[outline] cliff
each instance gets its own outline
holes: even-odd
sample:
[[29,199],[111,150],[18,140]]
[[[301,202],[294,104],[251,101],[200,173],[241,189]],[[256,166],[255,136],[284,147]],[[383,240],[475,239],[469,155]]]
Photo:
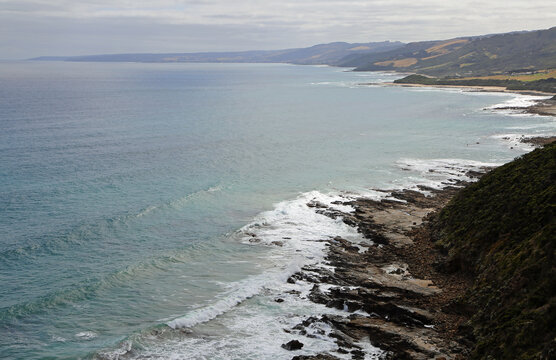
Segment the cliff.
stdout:
[[556,206],[556,141],[489,172],[478,182],[467,187],[457,194],[432,220],[430,224],[433,241],[448,257],[438,266],[445,272],[459,272],[475,276],[474,284],[453,306],[454,312],[465,312],[471,316],[467,327],[470,337],[474,338],[475,346],[471,355],[471,359],[550,359],[556,356],[555,328],[556,320],[556,271],[555,266],[556,224],[554,213]]

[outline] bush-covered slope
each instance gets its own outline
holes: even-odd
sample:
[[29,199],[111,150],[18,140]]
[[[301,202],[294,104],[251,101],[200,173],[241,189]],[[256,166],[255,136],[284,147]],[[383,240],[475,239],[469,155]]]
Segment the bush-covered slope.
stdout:
[[470,321],[476,341],[472,359],[556,359],[556,271],[555,267],[556,223],[554,216],[556,208],[556,142],[542,148],[538,149],[486,174],[480,181],[462,190],[433,220],[432,226],[436,244],[448,254],[446,270],[473,273],[476,277],[474,285],[461,301],[462,308],[470,309],[473,315]]

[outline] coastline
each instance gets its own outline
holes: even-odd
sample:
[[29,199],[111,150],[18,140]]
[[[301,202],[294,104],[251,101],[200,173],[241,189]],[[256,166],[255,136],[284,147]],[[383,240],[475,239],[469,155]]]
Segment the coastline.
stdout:
[[[316,212],[334,219],[341,218],[343,222],[356,228],[371,245],[355,244],[339,236],[325,241],[327,248],[324,264],[329,268],[306,266],[289,278],[288,282],[294,284],[299,281],[313,285],[307,297],[312,302],[349,313],[345,316],[324,314],[319,317],[307,317],[304,321],[285,331],[295,338],[281,347],[295,351],[295,344],[302,346],[303,337],[312,337],[315,330],[327,326],[332,329],[328,334],[323,332],[318,335],[331,337],[338,349],[311,355],[292,356],[292,360],[332,360],[345,358],[362,359],[415,359],[460,360],[469,358],[477,342],[470,324],[474,312],[461,301],[476,279],[469,273],[449,270],[450,258],[435,245],[434,218],[458,193],[494,168],[483,167],[478,170],[468,170],[465,175],[470,181],[458,179],[439,190],[419,185],[417,191],[408,189],[387,191],[389,197],[377,200],[362,197],[349,201],[336,203],[354,208],[354,213],[342,212],[320,203],[307,203],[308,207],[318,208]],[[556,97],[538,101],[528,107],[502,107],[494,110],[513,110],[547,116],[556,116]],[[556,141],[556,136],[522,136],[518,142],[529,144],[534,148],[541,147]],[[541,92],[513,91],[489,87],[461,87],[469,90],[506,92],[527,95],[553,95]],[[370,339],[370,349],[361,344]],[[414,86],[405,84],[390,84],[398,86]],[[414,85],[418,87],[432,87],[425,85]],[[456,87],[452,86],[431,86],[436,87]]]
[[[363,197],[337,204],[353,207],[354,212],[346,213],[317,202],[310,202],[306,205],[317,209],[318,213],[334,219],[341,218],[343,222],[356,228],[370,244],[355,244],[339,236],[324,241],[328,247],[323,266],[306,266],[291,276],[286,282],[308,284],[312,287],[307,297],[309,301],[337,310],[335,315],[325,313],[318,317],[310,316],[291,328],[282,329],[294,338],[281,347],[293,351],[303,346],[304,337],[327,336],[336,343],[338,349],[311,355],[293,356],[291,360],[377,359],[462,360],[476,355],[477,347],[483,339],[476,332],[476,310],[467,301],[469,290],[476,287],[478,279],[471,270],[458,262],[438,246],[438,214],[445,211],[450,200],[468,191],[470,185],[495,168],[484,167],[465,172],[469,181],[459,180],[439,190],[423,186],[418,186],[418,191],[412,190],[389,191],[390,196],[381,200],[375,200]],[[525,140],[540,145],[539,137]],[[329,332],[314,332],[325,327],[329,328]],[[370,346],[362,346],[366,341],[370,341]],[[280,303],[283,299],[279,297],[274,300]],[[348,315],[337,315],[338,310]]]
[[514,93],[526,95],[555,96],[556,93],[545,92],[536,90],[509,90],[503,86],[490,86],[468,85],[435,85],[421,84],[403,83],[385,82],[383,83],[362,83],[359,85],[377,85],[390,86],[413,87],[443,88],[456,88],[486,92],[499,92]]
[[[366,352],[367,357],[376,358],[370,348],[364,345],[365,334],[372,330],[381,340],[377,343],[373,342],[377,347],[389,346],[392,354],[405,352],[424,353],[428,351],[426,344],[433,343],[434,347],[442,349],[442,354],[452,354],[456,356],[458,351],[465,353],[465,344],[451,345],[449,337],[442,337],[444,332],[453,334],[461,319],[448,312],[438,319],[438,325],[429,321],[434,318],[425,312],[417,313],[416,310],[421,309],[435,316],[437,315],[435,309],[441,306],[442,297],[450,293],[449,289],[440,287],[441,278],[436,279],[427,274],[435,269],[430,270],[429,265],[434,262],[433,257],[429,252],[435,250],[426,248],[425,244],[419,244],[420,236],[405,235],[410,232],[418,231],[417,227],[430,208],[433,212],[440,204],[439,196],[450,196],[450,193],[424,187],[420,190],[436,195],[434,198],[403,190],[396,191],[395,195],[384,201],[374,201],[361,198],[355,200],[350,192],[335,191],[330,202],[323,196],[317,198],[322,204],[309,200],[318,195],[308,194],[306,198],[296,202],[284,200],[287,206],[277,206],[269,210],[270,215],[288,215],[279,218],[280,222],[264,224],[266,229],[277,230],[272,233],[262,231],[249,233],[248,243],[262,242],[261,246],[268,245],[274,246],[269,250],[273,253],[284,253],[304,256],[307,262],[317,261],[336,275],[336,279],[330,277],[330,283],[326,277],[330,274],[319,269],[312,272],[310,267],[303,270],[304,278],[298,280],[295,276],[291,278],[292,282],[303,282],[302,285],[284,290],[287,278],[298,269],[297,265],[302,261],[297,262],[293,266],[285,268],[284,277],[276,277],[272,274],[271,280],[267,281],[267,277],[247,277],[243,287],[225,293],[226,298],[217,298],[218,304],[225,303],[227,307],[216,309],[211,302],[208,307],[201,308],[194,313],[204,315],[211,311],[214,318],[205,317],[195,323],[195,327],[192,331],[188,326],[172,332],[164,325],[175,317],[156,320],[159,324],[153,328],[149,327],[140,334],[134,334],[122,344],[122,351],[130,351],[127,355],[119,357],[122,358],[146,357],[150,355],[141,356],[142,347],[153,346],[154,352],[162,347],[170,354],[173,350],[177,354],[197,354],[191,350],[202,352],[199,345],[193,347],[186,345],[176,350],[177,343],[168,342],[168,338],[183,336],[189,343],[207,338],[216,340],[207,342],[207,348],[225,342],[221,337],[222,333],[203,333],[204,330],[217,327],[222,324],[221,318],[227,318],[229,325],[234,320],[243,321],[259,331],[253,324],[256,321],[266,321],[277,329],[276,333],[286,337],[290,335],[286,330],[291,332],[294,337],[306,343],[303,352],[290,352],[280,348],[280,344],[291,340],[284,341],[281,337],[252,337],[256,340],[250,347],[268,341],[269,346],[279,354],[278,358],[290,358],[296,354],[312,355],[326,350],[340,358],[356,358],[362,356],[359,351]],[[412,167],[423,174],[428,179],[429,174],[438,182],[436,177],[439,173],[443,179],[450,180],[458,176],[458,172],[462,167],[457,168],[458,171],[450,171],[446,177],[440,165],[428,166],[417,162],[432,160],[446,160],[444,166],[447,170],[452,170],[456,167],[459,154],[452,156],[446,155],[457,159],[436,159],[432,156],[421,156],[415,155],[416,159],[402,159],[394,157],[397,167],[396,171],[401,177],[414,175],[413,172],[404,172]],[[328,216],[317,216],[326,220],[336,216],[345,217],[351,224],[361,228],[371,241],[375,241],[376,247],[365,246],[369,241],[362,243],[346,243],[341,239],[352,239],[337,231],[337,226],[320,229],[321,222],[315,222],[313,218],[309,218],[299,221],[305,213],[305,209],[311,213],[319,211]],[[347,333],[343,341],[338,344],[338,350],[349,351],[350,354],[334,353],[337,338],[331,338],[333,350],[326,349],[321,346],[315,351],[316,346],[322,344],[307,338],[312,335],[325,337],[329,337],[330,329],[334,329],[332,334],[341,337]],[[168,215],[160,211],[161,207],[173,208],[176,200],[172,202],[164,203],[153,211],[151,206],[143,208],[132,220],[140,219],[149,221],[149,217],[143,217],[144,214],[159,215]],[[299,311],[291,301],[294,296],[306,303],[317,320],[306,318],[301,322],[300,318],[308,312]],[[273,318],[269,316],[264,320],[250,318],[244,308],[255,309],[252,313],[258,315],[258,311],[263,307],[271,313],[279,314]],[[218,195],[221,190],[213,191],[221,188],[225,190],[226,183],[205,188],[202,192],[203,196],[199,200],[213,199],[213,195]],[[341,315],[340,319],[329,316],[325,319],[327,327],[322,327],[326,334],[315,333],[321,329],[312,326],[320,320],[323,314],[330,314]],[[431,281],[438,289],[443,289],[442,293],[419,297],[412,295],[417,289],[417,293],[433,289],[426,281]],[[315,297],[315,301],[327,301],[324,303],[314,304],[307,300],[309,291],[316,284],[323,296]],[[85,341],[84,336],[89,336],[102,340],[103,333],[99,331],[90,333],[80,332],[76,341]],[[380,187],[384,189],[389,189],[397,184],[401,187],[414,189],[415,182],[403,181]],[[293,235],[289,232],[290,228],[297,228],[301,225],[306,226],[303,230],[308,234],[299,240],[298,232]],[[322,247],[326,249],[326,258],[323,263],[319,254],[314,254],[313,249]],[[378,284],[367,280],[364,273],[367,269],[375,274],[374,278],[379,280]],[[334,213],[331,208],[343,209],[343,202],[352,205],[347,206],[353,209],[353,213],[349,211]],[[227,333],[239,334],[238,338],[247,337],[236,327],[228,327]],[[391,244],[404,244],[408,237],[414,244],[399,248]],[[265,215],[252,221],[263,224],[262,220],[272,219]],[[334,309],[328,312],[325,307],[330,301],[336,301],[333,305]],[[518,117],[511,120],[517,123],[522,122],[527,122],[527,118]],[[343,287],[337,292],[343,295],[332,294],[330,290],[336,288]],[[329,239],[328,234],[344,236],[338,239]],[[311,283],[308,277],[320,278],[318,283]],[[462,162],[470,161],[465,158],[475,158],[471,155],[467,157],[464,152]],[[291,329],[298,323],[290,324],[290,320],[301,324],[298,329]],[[232,265],[226,265],[225,271],[233,271]],[[517,152],[503,151],[499,153],[512,155]],[[373,196],[373,191],[357,193],[363,196],[368,193]],[[366,266],[371,259],[375,261],[374,266]],[[433,296],[437,299],[435,303],[427,303]],[[265,256],[260,263],[267,262],[270,257]],[[179,197],[177,201],[182,204],[182,200],[190,197]],[[405,333],[403,338],[395,338],[399,333]],[[300,297],[293,294],[297,290],[301,290]],[[364,318],[372,316],[376,316],[370,322]],[[304,338],[300,338],[302,330],[307,332]],[[145,344],[151,337],[155,338],[154,342]],[[409,339],[420,339],[416,345]],[[202,324],[203,319],[212,319],[206,324]],[[337,201],[338,206],[329,205],[332,201]],[[389,243],[381,243],[383,235]],[[296,244],[290,245],[295,242],[303,242],[303,247]],[[389,258],[382,258],[388,255],[386,250],[393,255]],[[373,296],[373,302],[367,302],[367,298]],[[384,322],[383,317],[388,317],[391,321]],[[255,228],[246,228],[245,234]],[[86,339],[90,344],[97,340]],[[498,147],[498,140],[491,140]],[[298,212],[298,208],[303,208],[302,213]],[[435,96],[436,92],[426,94]],[[357,307],[361,309],[349,312]],[[390,345],[381,346],[381,342]],[[312,250],[307,253],[304,248]],[[377,195],[374,199],[383,198]],[[239,256],[233,260],[241,260]],[[400,266],[402,262],[408,266]],[[400,295],[393,300],[395,294]],[[353,320],[360,322],[351,324]],[[71,335],[66,337],[72,341]],[[176,317],[182,317],[181,312]],[[446,121],[445,117],[439,121]],[[307,202],[312,205],[306,207]],[[328,295],[329,300],[323,297]],[[392,97],[398,101],[397,96]],[[242,286],[244,283],[236,282]],[[387,283],[392,282],[392,287]],[[465,185],[462,181],[459,185]],[[228,344],[234,344],[231,340]],[[182,350],[187,348],[189,352]],[[114,358],[107,355],[106,358]],[[422,183],[431,184],[427,181]],[[388,267],[393,264],[397,266]],[[373,315],[374,311],[378,316]],[[435,330],[442,328],[442,331]],[[318,189],[313,192],[318,193]],[[411,281],[416,279],[421,281]],[[131,346],[135,343],[140,344]]]
[[433,88],[444,89],[450,88],[455,89],[459,89],[467,91],[508,93],[513,94],[537,96],[553,96],[552,98],[540,100],[528,107],[505,107],[495,108],[498,110],[510,110],[523,111],[524,113],[548,116],[556,116],[556,93],[552,93],[533,90],[509,90],[505,87],[493,86],[479,86],[457,85],[435,85],[417,84],[385,82],[386,83],[362,83],[359,85],[373,85],[399,87]]
[[[459,192],[494,168],[485,163],[481,168],[469,169],[442,182],[442,189],[417,185],[417,189],[387,190],[374,190],[389,195],[377,200],[362,196],[328,202],[319,198],[306,199],[302,204],[316,213],[344,223],[357,230],[367,242],[354,242],[342,236],[316,238],[309,240],[315,246],[325,248],[323,259],[305,266],[283,280],[284,284],[273,289],[270,301],[287,313],[293,303],[311,303],[319,309],[306,315],[296,315],[297,321],[287,324],[282,320],[275,321],[287,340],[276,338],[266,344],[285,357],[295,360],[378,359],[411,359],[462,360],[468,358],[475,344],[471,326],[467,325],[472,314],[459,300],[472,287],[474,279],[468,275],[460,273],[447,273],[443,267],[448,258],[434,246],[429,221]],[[524,137],[518,140],[536,147],[553,140],[545,137]],[[280,239],[266,244],[281,249],[290,238],[289,234],[282,234]],[[261,241],[259,234],[249,232],[249,242],[257,243]],[[327,342],[327,348],[315,349],[315,341]],[[451,164],[446,164],[446,169],[453,169]],[[442,170],[428,169],[433,173]]]

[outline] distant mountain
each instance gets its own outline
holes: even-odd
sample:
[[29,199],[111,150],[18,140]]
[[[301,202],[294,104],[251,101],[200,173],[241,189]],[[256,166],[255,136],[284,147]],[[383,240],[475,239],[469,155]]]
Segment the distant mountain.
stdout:
[[411,72],[423,75],[439,77],[462,78],[532,72],[549,69],[556,69],[556,26],[547,30],[525,31],[470,37],[464,37],[445,40],[415,42],[407,44],[389,41],[364,43],[352,43],[338,42],[316,45],[311,47],[279,50],[231,52],[176,53],[154,54],[120,54],[56,57],[39,57],[30,60],[48,60],[84,62],[213,62],[236,63],[284,63],[317,65],[322,64],[349,67],[355,67],[357,71],[390,71]]
[[459,77],[480,76],[556,68],[556,26],[547,30],[524,32],[518,32],[478,37],[459,38],[440,41],[430,41],[410,43],[402,47],[386,52],[371,54],[352,54],[339,61],[338,65],[356,67],[356,71],[383,70],[393,70],[407,72],[415,72],[421,74],[440,77],[444,76]]
[[357,54],[372,54],[397,49],[405,44],[399,42],[383,41],[385,42],[355,43],[338,42],[316,45],[311,47],[280,50],[260,51],[225,52],[183,53],[149,54],[123,54],[101,55],[57,57],[41,57],[30,59],[44,61],[107,62],[214,62],[237,63],[277,63],[310,64],[316,65],[321,64],[334,65],[347,56]]

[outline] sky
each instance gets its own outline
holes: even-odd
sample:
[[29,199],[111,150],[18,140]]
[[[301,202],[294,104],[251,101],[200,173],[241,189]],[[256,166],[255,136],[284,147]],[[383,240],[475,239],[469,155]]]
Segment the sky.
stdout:
[[556,25],[556,1],[550,0],[314,0],[95,0],[88,1],[69,0],[0,0],[0,59],[20,59],[46,55],[76,55],[122,53],[142,53],[258,50],[303,47],[336,41],[365,42],[390,40],[411,41],[446,39],[453,37],[549,28]]

